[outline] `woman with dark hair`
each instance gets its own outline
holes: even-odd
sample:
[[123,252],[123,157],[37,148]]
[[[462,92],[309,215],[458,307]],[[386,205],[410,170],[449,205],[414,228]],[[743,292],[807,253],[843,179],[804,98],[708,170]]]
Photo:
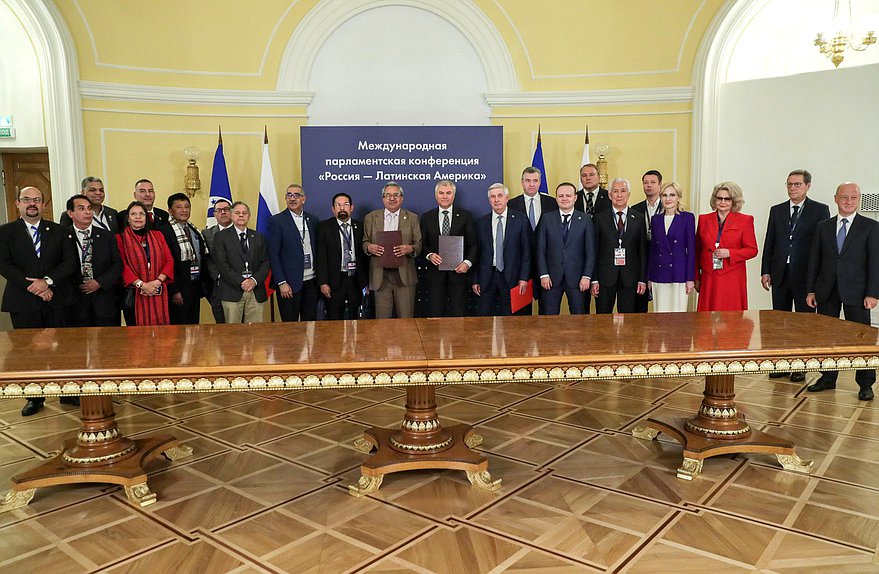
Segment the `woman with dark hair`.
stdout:
[[125,312],[127,325],[162,325],[169,324],[168,298],[164,283],[173,280],[173,260],[166,242],[161,232],[146,229],[147,216],[144,204],[136,200],[128,206],[127,212],[128,224],[121,233],[116,236],[123,263],[123,284],[126,289],[126,297]]
[[687,312],[689,295],[694,288],[695,274],[695,215],[681,209],[682,189],[677,182],[663,184],[660,195],[663,210],[653,216],[651,224],[652,232],[650,247],[648,278],[653,295],[653,308],[655,312]]
[[714,187],[709,204],[716,211],[700,215],[696,239],[697,271],[696,287],[699,293],[698,311],[748,310],[746,262],[756,256],[758,251],[753,217],[740,212],[744,202],[742,189],[735,182],[723,182]]

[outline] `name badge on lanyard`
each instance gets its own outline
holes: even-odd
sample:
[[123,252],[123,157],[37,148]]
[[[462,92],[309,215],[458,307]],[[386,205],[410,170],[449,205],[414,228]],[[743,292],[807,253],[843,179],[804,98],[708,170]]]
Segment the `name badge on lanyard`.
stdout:
[[304,254],[303,266],[305,270],[311,269],[312,265],[312,258],[311,254]]
[[713,255],[713,270],[723,270],[723,259],[716,256],[716,251],[719,247],[719,242],[715,244],[715,251]]
[[614,249],[614,266],[626,266],[626,248],[621,247],[621,240],[620,242],[620,246]]

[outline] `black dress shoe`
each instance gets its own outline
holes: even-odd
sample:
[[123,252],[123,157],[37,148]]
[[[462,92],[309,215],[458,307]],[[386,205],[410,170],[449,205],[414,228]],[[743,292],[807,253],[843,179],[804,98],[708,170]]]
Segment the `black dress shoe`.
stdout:
[[790,378],[791,382],[801,382],[805,381],[805,373],[801,372],[792,372]]
[[865,387],[860,390],[858,394],[858,399],[864,401],[870,401],[874,399],[874,395],[873,391],[871,387]]
[[784,372],[774,372],[769,374],[769,378],[772,379],[777,379],[782,378],[788,375],[790,373]]
[[77,396],[67,397],[69,396],[64,396],[59,399],[59,403],[76,406],[80,406],[80,398]]
[[825,379],[821,377],[813,384],[807,387],[807,391],[812,392],[819,392],[825,390],[830,390],[836,388],[836,382],[832,382]]
[[43,401],[35,400],[28,400],[24,406],[21,411],[21,416],[25,417],[34,415],[41,409],[43,408]]

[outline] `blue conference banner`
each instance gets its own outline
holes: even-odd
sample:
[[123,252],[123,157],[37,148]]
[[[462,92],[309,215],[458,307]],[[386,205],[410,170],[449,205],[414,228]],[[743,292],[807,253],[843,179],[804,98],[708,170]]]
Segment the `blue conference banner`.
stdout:
[[300,128],[302,181],[307,197],[306,209],[323,219],[331,217],[331,199],[337,193],[344,192],[351,196],[355,205],[355,217],[361,219],[371,210],[382,208],[381,190],[386,181],[397,181],[404,189],[403,207],[420,215],[435,207],[434,186],[440,179],[449,179],[457,183],[456,205],[469,210],[477,217],[488,212],[487,189],[493,183],[503,181],[503,132],[501,126],[305,126]]

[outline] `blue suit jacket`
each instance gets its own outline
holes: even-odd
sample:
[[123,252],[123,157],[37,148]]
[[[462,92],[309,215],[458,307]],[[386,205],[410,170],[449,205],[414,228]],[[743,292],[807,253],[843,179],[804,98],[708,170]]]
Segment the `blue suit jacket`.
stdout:
[[[302,233],[295,223],[288,208],[270,218],[268,233],[268,247],[272,276],[272,284],[276,289],[279,283],[287,282],[295,293],[302,290],[304,266],[304,255]],[[315,268],[317,253],[317,229],[319,222],[317,217],[309,213],[302,211],[307,227],[307,238],[312,247],[312,268]]]
[[649,281],[660,283],[682,283],[695,280],[695,217],[693,213],[687,212],[681,212],[675,216],[666,233],[663,213],[655,214],[652,220],[652,235],[650,244],[648,277]]
[[593,278],[596,258],[594,230],[591,217],[582,211],[574,210],[570,221],[567,239],[563,240],[561,217],[558,212],[543,215],[536,230],[537,240],[536,252],[538,277],[549,275],[553,286],[577,288],[581,277]]
[[[526,216],[508,208],[504,233],[504,269],[503,274],[508,288],[512,288],[520,281],[528,281],[530,277],[531,260],[530,231],[530,224]],[[479,248],[479,261],[473,283],[483,286],[488,284],[494,261],[494,253],[492,229],[492,217],[496,217],[496,213],[492,212],[477,220],[477,237]]]

